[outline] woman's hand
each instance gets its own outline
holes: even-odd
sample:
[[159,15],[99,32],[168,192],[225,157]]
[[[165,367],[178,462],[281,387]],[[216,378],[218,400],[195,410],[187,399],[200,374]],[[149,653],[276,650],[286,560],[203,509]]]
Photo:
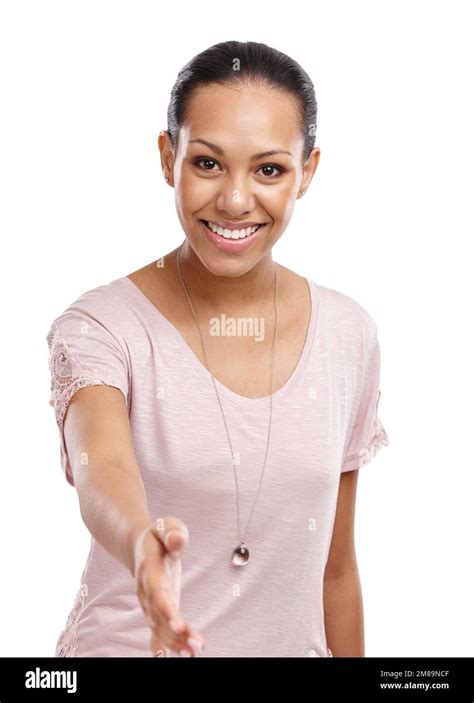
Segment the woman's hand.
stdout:
[[154,656],[169,656],[170,649],[186,656],[196,656],[205,646],[203,637],[182,618],[179,612],[181,577],[181,555],[188,543],[189,535],[186,525],[177,517],[161,518],[141,532],[135,544],[135,576],[139,601],[148,619],[151,629],[151,648]]

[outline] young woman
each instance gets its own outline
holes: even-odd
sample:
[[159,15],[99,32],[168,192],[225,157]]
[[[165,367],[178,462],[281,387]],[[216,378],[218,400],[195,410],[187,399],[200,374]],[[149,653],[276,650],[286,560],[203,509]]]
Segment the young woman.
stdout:
[[[179,74],[168,109],[168,129],[158,139],[164,177],[175,193],[176,211],[186,238],[179,247],[134,272],[84,293],[53,321],[48,335],[52,385],[51,399],[60,432],[61,462],[68,480],[78,491],[82,517],[91,534],[91,548],[74,605],[57,645],[56,656],[170,656],[248,657],[364,656],[362,597],[354,545],[354,517],[358,471],[389,440],[378,416],[380,357],[376,323],[364,307],[343,293],[313,282],[274,262],[271,250],[288,226],[296,200],[306,192],[319,162],[320,150],[315,146],[316,102],[312,80],[294,60],[262,43],[229,41],[211,47],[191,60]],[[307,231],[304,240],[310,253],[314,231]]]

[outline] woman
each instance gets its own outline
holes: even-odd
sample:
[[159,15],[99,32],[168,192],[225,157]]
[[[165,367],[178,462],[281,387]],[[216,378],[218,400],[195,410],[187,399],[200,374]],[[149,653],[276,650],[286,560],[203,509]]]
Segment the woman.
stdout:
[[288,226],[295,203],[307,190],[319,162],[320,150],[315,146],[316,102],[312,81],[291,58],[261,43],[231,41],[215,45],[192,59],[181,71],[171,94],[167,129],[158,139],[164,177],[175,192],[177,214],[186,238],[181,246],[134,272],[84,293],[53,322],[48,335],[52,384],[51,400],[60,432],[61,460],[67,479],[78,491],[82,518],[91,533],[91,548],[74,605],[57,645],[57,656],[144,656],[151,651],[154,656],[364,656],[363,611],[353,532],[358,469],[389,441],[378,416],[380,358],[376,323],[365,309],[349,296],[309,280],[272,261],[272,248]]

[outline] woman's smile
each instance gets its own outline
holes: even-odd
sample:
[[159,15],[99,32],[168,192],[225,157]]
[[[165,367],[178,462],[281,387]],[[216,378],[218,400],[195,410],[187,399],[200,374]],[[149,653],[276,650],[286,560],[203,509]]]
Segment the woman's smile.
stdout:
[[231,223],[226,223],[227,227],[225,228],[215,224],[211,221],[200,219],[199,221],[208,241],[218,250],[227,253],[240,253],[246,251],[260,235],[266,227],[268,223],[259,224],[241,229],[235,229],[239,223],[234,223],[231,227]]

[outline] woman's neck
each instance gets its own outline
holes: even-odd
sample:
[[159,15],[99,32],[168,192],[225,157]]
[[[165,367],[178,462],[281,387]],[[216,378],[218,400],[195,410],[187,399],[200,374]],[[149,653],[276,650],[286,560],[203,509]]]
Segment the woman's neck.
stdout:
[[[179,253],[179,265],[184,282],[193,302],[197,302],[201,306],[211,310],[224,309],[229,311],[237,308],[242,312],[261,306],[263,301],[270,300],[273,293],[275,270],[275,264],[270,253],[256,264],[251,270],[241,276],[218,276],[208,271],[185,240]],[[175,267],[179,248],[173,252]]]

